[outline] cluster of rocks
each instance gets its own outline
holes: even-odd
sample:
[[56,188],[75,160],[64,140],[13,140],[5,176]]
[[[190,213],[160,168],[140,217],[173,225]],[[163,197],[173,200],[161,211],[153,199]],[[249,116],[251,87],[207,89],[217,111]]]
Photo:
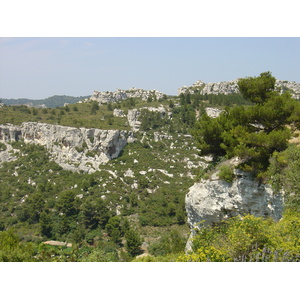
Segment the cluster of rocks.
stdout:
[[280,92],[289,91],[295,99],[300,99],[300,83],[297,83],[293,81],[288,81],[276,80],[275,86],[278,88]]
[[[92,128],[89,129],[47,124],[32,122],[24,122],[21,126],[7,125],[0,125],[0,141],[6,144],[9,142],[21,139],[26,143],[31,143],[44,146],[49,152],[54,160],[65,169],[75,171],[80,170],[91,173],[99,170],[99,166],[106,163],[110,160],[117,157],[125,145],[133,139],[132,132],[128,131],[114,130],[104,130]],[[7,158],[7,151],[3,151],[3,160],[10,160],[9,155]]]
[[214,118],[219,117],[219,116],[223,110],[222,110],[215,108],[210,107],[206,107],[205,110],[208,116]]
[[[213,82],[206,83],[200,80],[195,82],[192,86],[187,87],[187,86],[180,87],[178,90],[178,95],[188,93],[192,94],[196,93],[205,94],[225,94],[225,95],[233,93],[239,93],[238,83],[239,79],[234,79],[236,80],[211,83]],[[275,84],[275,88],[281,92],[289,91],[295,99],[300,99],[300,84],[293,81],[276,80]]]
[[84,100],[87,101],[96,101],[100,103],[100,104],[119,101],[121,100],[125,100],[131,98],[140,98],[145,101],[147,101],[149,97],[153,100],[158,100],[163,98],[164,94],[154,89],[155,90],[148,90],[133,88],[132,88],[128,90],[124,90],[118,89],[114,92],[108,91],[99,91],[95,90],[91,98]]
[[206,83],[200,80],[195,82],[192,86],[189,87],[185,86],[179,88],[178,91],[178,95],[187,93],[193,94],[197,92],[204,95],[205,94],[224,94],[237,93],[239,92],[238,85],[237,86],[238,79],[230,81],[224,82],[210,83],[212,82]]

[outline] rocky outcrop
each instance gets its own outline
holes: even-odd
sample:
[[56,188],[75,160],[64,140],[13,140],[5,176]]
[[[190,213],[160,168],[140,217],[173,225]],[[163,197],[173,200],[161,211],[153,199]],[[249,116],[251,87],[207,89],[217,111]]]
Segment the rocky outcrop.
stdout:
[[113,116],[116,117],[126,117],[125,112],[124,114],[124,110],[120,109],[114,109],[113,112]]
[[95,90],[94,92],[90,99],[85,100],[88,101],[96,101],[102,104],[102,103],[117,102],[115,101],[125,100],[129,98],[140,98],[145,101],[147,101],[149,97],[157,100],[164,98],[164,94],[154,89],[155,90],[148,90],[132,88],[128,90],[124,90],[118,89],[114,92],[109,91],[103,92]]
[[3,147],[0,147],[0,165],[4,162],[8,162],[16,160],[15,153],[19,151],[14,149],[13,148],[9,143],[14,141],[18,141],[21,137],[22,133],[21,132],[21,128],[20,126],[10,125],[0,125],[0,143],[4,145]]
[[8,142],[23,139],[25,143],[32,143],[42,145],[48,150],[55,161],[65,169],[76,171],[81,170],[85,172],[94,172],[99,169],[99,166],[106,163],[110,160],[117,157],[123,148],[127,143],[127,139],[132,137],[132,133],[126,131],[79,128],[31,122],[26,122],[19,126],[14,126],[0,125],[0,141]]
[[[191,237],[194,233],[194,228],[211,225],[218,223],[224,219],[236,216],[242,216],[247,214],[251,214],[257,217],[271,217],[276,220],[280,219],[282,215],[283,205],[283,195],[280,193],[274,193],[270,186],[258,183],[252,179],[248,173],[236,170],[236,179],[231,183],[219,179],[215,177],[215,179],[205,180],[194,184],[189,190],[186,196],[185,201],[188,223],[191,229]],[[187,244],[186,250],[191,250],[191,238]]]
[[[194,93],[198,92],[203,95],[206,94],[224,94],[239,93],[238,82],[239,79],[234,79],[236,80],[211,83],[213,82],[206,83],[200,80],[196,82],[190,87],[184,86],[178,89],[178,95],[186,93],[194,94]],[[300,84],[293,81],[276,80],[275,87],[278,91],[282,92],[289,91],[295,99],[300,99]]]
[[210,107],[206,107],[205,110],[208,116],[214,118],[219,117],[223,110],[222,110],[215,108]]
[[142,110],[148,110],[152,112],[156,112],[161,114],[161,117],[167,116],[169,118],[171,117],[171,113],[167,113],[166,109],[162,106],[158,107],[144,107],[140,109],[136,109],[128,110],[127,118],[129,126],[130,126],[133,132],[135,132],[139,131],[141,124],[140,116]]
[[20,138],[22,134],[21,131],[21,127],[19,126],[8,124],[6,125],[0,125],[0,140],[1,142],[5,142],[18,141]]
[[127,118],[129,125],[134,132],[138,131],[141,125],[141,122],[139,121],[139,117],[141,113],[141,111],[137,109],[133,109],[128,111]]

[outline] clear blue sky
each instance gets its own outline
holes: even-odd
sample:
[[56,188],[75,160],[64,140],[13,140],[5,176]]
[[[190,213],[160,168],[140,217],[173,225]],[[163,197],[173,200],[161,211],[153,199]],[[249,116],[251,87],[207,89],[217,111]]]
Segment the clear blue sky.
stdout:
[[0,98],[23,98],[40,99],[55,95],[83,96],[92,94],[94,90],[105,91],[113,91],[118,88],[127,89],[133,87],[147,89],[156,89],[167,94],[177,94],[177,89],[184,85],[191,85],[196,81],[212,82],[227,81],[246,76],[256,76],[265,71],[271,71],[274,76],[279,79],[300,82],[300,38],[277,37],[271,38],[253,38],[249,37],[217,38],[186,37],[178,38],[173,37],[145,38],[136,37],[90,38],[85,37],[81,38],[26,38],[0,38]]

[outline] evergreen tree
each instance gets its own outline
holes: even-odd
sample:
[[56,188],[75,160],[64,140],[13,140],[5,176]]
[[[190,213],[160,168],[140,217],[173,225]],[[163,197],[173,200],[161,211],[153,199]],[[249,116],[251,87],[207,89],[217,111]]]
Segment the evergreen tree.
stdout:
[[300,123],[300,103],[293,99],[289,93],[280,94],[274,90],[275,80],[268,71],[262,74],[257,78],[251,78],[241,79],[238,84],[244,97],[254,103],[254,105],[228,108],[217,118],[210,118],[204,113],[197,123],[193,132],[199,147],[203,154],[211,153],[216,156],[225,155],[229,158],[234,156],[238,156],[246,161],[245,166],[247,170],[252,171],[257,175],[262,175],[269,165],[269,159],[274,151],[283,151],[288,146],[288,140],[291,136],[291,131],[299,127]]
[[132,228],[131,228],[126,232],[125,236],[126,242],[125,247],[127,251],[131,256],[135,256],[139,254],[141,250],[140,248],[142,244],[142,241],[138,233]]

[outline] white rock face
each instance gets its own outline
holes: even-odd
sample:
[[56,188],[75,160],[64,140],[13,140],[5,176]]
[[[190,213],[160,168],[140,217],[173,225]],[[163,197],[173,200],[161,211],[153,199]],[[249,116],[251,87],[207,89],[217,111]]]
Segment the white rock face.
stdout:
[[213,83],[209,82],[210,83],[204,83],[204,82],[200,80],[194,83],[192,86],[188,87],[185,86],[178,89],[178,95],[182,93],[186,93],[189,92],[189,93],[194,95],[195,91],[199,91],[201,95],[208,94],[217,94],[221,93],[226,94],[235,93],[239,93],[239,91],[237,83],[239,79],[236,79],[236,80]]
[[214,118],[219,117],[219,116],[223,110],[222,110],[215,108],[210,107],[206,107],[205,110],[208,116]]
[[155,98],[158,100],[162,98],[163,98],[164,94],[154,89],[155,90],[148,90],[132,88],[128,90],[124,90],[118,89],[114,92],[109,91],[103,92],[95,91],[90,99],[87,99],[87,101],[96,101],[102,104],[103,103],[115,102],[121,100],[125,100],[129,98],[142,98],[142,100],[146,101],[150,97]]
[[[238,83],[239,79],[234,79],[236,80],[211,83],[213,82],[205,83],[200,80],[196,82],[190,87],[185,86],[178,89],[178,95],[182,93],[187,93],[194,94],[197,90],[201,95],[208,94],[221,94],[239,93]],[[281,93],[287,90],[289,90],[294,98],[300,99],[300,84],[293,81],[276,80],[275,84],[275,88],[279,90]]]
[[271,217],[277,221],[282,217],[283,205],[283,195],[274,193],[270,186],[262,184],[260,185],[251,179],[246,172],[236,171],[237,178],[231,183],[221,180],[207,180],[196,183],[190,188],[186,196],[185,201],[186,210],[188,218],[188,223],[191,229],[191,235],[186,247],[186,251],[191,251],[191,238],[195,233],[194,229],[203,226],[212,225],[230,217],[238,216],[242,216],[246,214],[251,214],[257,217]]
[[16,158],[13,154],[17,152],[20,150],[17,150],[13,149],[9,142],[16,141],[20,139],[21,137],[21,130],[20,126],[10,125],[0,125],[0,142],[5,145],[5,150],[0,151],[0,165],[4,162],[8,162],[16,160]]
[[65,169],[75,171],[82,170],[86,172],[94,172],[99,169],[99,165],[107,163],[111,159],[118,157],[120,152],[127,143],[127,138],[133,136],[131,132],[116,130],[105,130],[90,128],[77,128],[57,125],[53,125],[33,122],[26,122],[19,126],[12,126],[0,125],[0,141],[10,141],[23,139],[25,143],[32,143],[41,145],[46,147],[55,161]]
[[231,183],[221,180],[208,180],[195,183],[189,190],[185,199],[186,208],[189,226],[192,228],[196,227],[198,223],[204,221],[203,225],[211,225],[229,217],[248,214],[260,217],[270,216],[276,220],[280,219],[282,215],[283,203],[283,196],[280,194],[275,194],[269,186],[263,184],[259,185],[257,182],[252,180],[246,172],[237,171],[237,178]]
[[0,125],[0,141],[3,142],[7,142],[16,141],[20,139],[21,137],[21,127],[19,126],[13,125],[7,124],[9,125]]
[[126,117],[125,112],[124,114],[124,110],[118,109],[114,109],[113,114],[113,116],[118,117]]
[[133,110],[128,110],[127,118],[129,125],[131,128],[133,132],[137,132],[139,129],[141,125],[141,123],[138,119],[141,113],[141,111],[137,109],[131,109]]

